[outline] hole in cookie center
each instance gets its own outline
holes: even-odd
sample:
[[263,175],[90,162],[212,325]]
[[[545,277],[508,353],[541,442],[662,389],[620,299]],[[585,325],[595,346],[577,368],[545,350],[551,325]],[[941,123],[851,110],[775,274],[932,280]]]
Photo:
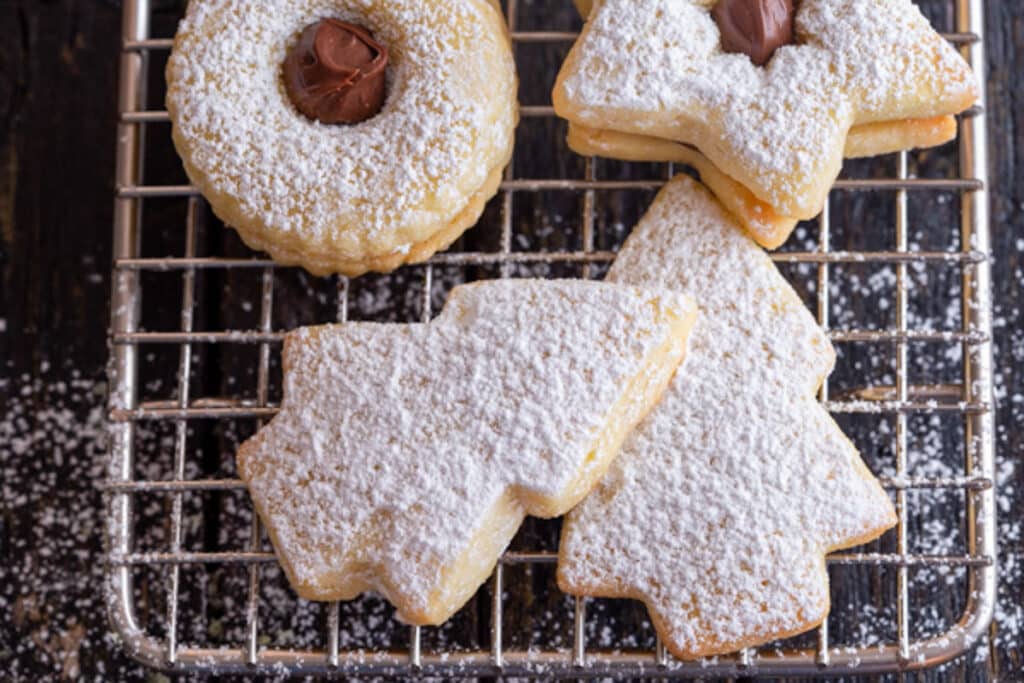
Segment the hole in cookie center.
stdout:
[[712,10],[712,16],[720,30],[722,50],[726,52],[746,54],[757,66],[765,66],[779,47],[796,43],[794,21],[796,12],[793,0],[718,0]]
[[297,42],[289,51],[283,66],[285,88],[291,101],[301,113],[311,119],[327,124],[356,124],[376,116],[383,107],[386,95],[386,74],[389,57],[387,48],[375,40],[372,34],[364,27],[336,19],[323,19],[304,28]]

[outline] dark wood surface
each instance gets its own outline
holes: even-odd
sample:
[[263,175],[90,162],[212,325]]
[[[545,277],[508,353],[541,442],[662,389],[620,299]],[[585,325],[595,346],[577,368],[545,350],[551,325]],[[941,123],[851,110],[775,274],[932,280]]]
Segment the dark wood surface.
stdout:
[[[107,634],[101,584],[101,498],[94,485],[104,475],[103,409],[109,288],[119,4],[97,0],[0,0],[0,494],[0,680],[92,679],[121,680],[159,679],[125,657]],[[1002,595],[991,638],[975,652],[938,671],[913,677],[928,682],[1014,680],[1024,667],[1024,543],[1020,531],[1024,476],[1013,464],[1024,449],[1024,339],[1021,310],[1024,300],[1024,127],[1024,2],[993,0],[987,4],[993,228],[1001,471]],[[567,645],[566,603],[549,590],[550,575],[509,571],[510,589],[525,597],[509,608],[506,627],[512,645],[526,646],[555,638]],[[257,301],[252,275],[232,274],[202,278],[199,329],[254,326],[251,309],[216,305],[222,295]],[[198,352],[197,392],[248,394],[253,359],[244,352],[227,354]],[[323,318],[334,302],[316,295],[333,288],[296,273],[278,279],[278,299],[295,303],[274,315],[279,328]],[[579,213],[574,199],[544,196],[544,210],[531,197],[516,206],[524,248],[563,248],[566,237],[558,230],[525,229],[546,216]],[[196,502],[196,519],[218,519],[218,526],[194,529],[206,546],[228,544],[248,520],[242,505],[226,497]],[[181,207],[154,203],[145,241],[149,254],[181,253]],[[198,431],[191,436],[206,455],[195,467],[204,474],[224,474],[229,466],[220,458],[252,425]],[[176,321],[180,280],[156,277],[146,287],[163,291],[149,301],[144,322],[150,329],[169,329]],[[219,614],[218,600],[237,589],[244,577],[227,572],[188,583],[208,616]],[[601,239],[615,246],[642,207],[611,199],[601,202]],[[625,602],[597,607],[594,620],[635,631],[638,645],[652,637],[640,610]],[[468,610],[448,629],[428,636],[441,642],[487,643],[482,611]],[[155,380],[142,393],[167,396],[176,362],[176,349],[168,347],[145,359]],[[832,577],[853,599],[875,594],[882,610],[891,578],[876,573],[873,579]],[[963,597],[940,584],[917,597],[920,608],[955,617]],[[246,254],[235,237],[210,221],[199,230],[204,250]],[[535,140],[518,161],[525,174],[546,157],[537,151],[563,132],[554,126],[529,133]],[[236,631],[238,617],[210,618],[182,637],[210,638]],[[164,179],[182,176],[166,145],[152,149],[148,171]],[[170,36],[180,2],[159,0],[153,33]],[[554,543],[554,527],[536,523],[516,541],[531,546]],[[139,601],[159,614],[161,577],[140,577],[140,586],[154,588]],[[836,207],[837,224],[857,222],[866,206],[853,200]],[[380,300],[378,279],[357,281],[353,295],[366,301]],[[934,239],[925,228],[950,222],[932,206],[920,219],[924,242]],[[156,499],[141,509],[150,516],[156,541],[166,502]],[[390,316],[415,316],[416,297],[388,303]],[[942,173],[941,156],[915,156],[915,170]],[[493,233],[478,229],[462,247],[492,249]],[[579,176],[576,159],[566,168],[535,170],[536,177]],[[533,58],[540,69],[560,58],[558,53],[538,52]],[[299,632],[310,627],[300,616],[276,627]],[[399,646],[405,635],[385,620],[386,637]],[[493,275],[476,272],[439,274],[441,281]],[[360,609],[387,617],[384,605],[363,602]],[[147,445],[160,450],[165,433],[148,434]],[[526,85],[535,104],[546,84]],[[573,21],[561,2],[553,2],[568,27]],[[269,604],[288,591],[268,589]],[[509,628],[516,623],[532,623],[529,632]],[[839,629],[854,635],[856,618]],[[920,369],[926,374],[943,370],[933,363]],[[882,444],[868,461],[887,455]],[[153,108],[159,108],[159,86],[155,83]],[[618,167],[609,164],[600,171],[615,175]],[[385,637],[365,636],[365,646]]]

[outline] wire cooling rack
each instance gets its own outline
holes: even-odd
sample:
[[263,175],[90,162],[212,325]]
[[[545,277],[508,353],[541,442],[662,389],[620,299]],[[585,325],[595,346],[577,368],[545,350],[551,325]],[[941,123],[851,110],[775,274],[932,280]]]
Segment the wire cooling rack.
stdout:
[[[175,174],[149,169],[146,156],[169,155],[168,117],[148,91],[161,91],[160,66],[171,46],[170,33],[151,35],[155,9],[148,0],[124,0],[111,337],[111,453],[107,493],[108,591],[112,628],[136,659],[172,671],[461,676],[546,675],[580,677],[603,675],[689,676],[890,672],[931,667],[969,650],[990,624],[996,589],[990,346],[989,257],[984,102],[961,117],[959,143],[925,155],[902,154],[849,166],[820,219],[799,228],[791,246],[774,256],[840,348],[840,367],[820,395],[860,447],[898,503],[899,527],[869,549],[832,555],[833,615],[812,635],[704,662],[680,663],[668,655],[634,605],[560,596],[552,578],[557,523],[534,524],[503,558],[490,583],[457,619],[470,624],[438,638],[425,629],[396,626],[381,604],[305,604],[283,587],[267,597],[276,562],[233,469],[231,439],[209,437],[223,425],[247,424],[249,432],[275,413],[280,340],[289,326],[349,319],[430,320],[450,284],[484,277],[549,276],[600,277],[622,239],[673,167],[577,159],[563,147],[563,131],[548,104],[523,106],[522,146],[533,124],[558,139],[518,154],[480,225],[450,251],[386,277],[311,279],[248,253],[214,223],[200,197]],[[558,61],[549,54],[568,51],[575,27],[544,24],[549,7],[505,0],[524,84],[548,92]],[[982,0],[923,0],[921,7],[949,20],[947,38],[962,49],[984,84]],[[253,383],[250,391],[231,391],[233,376],[211,388],[196,378],[232,365]],[[954,362],[953,376],[932,377],[918,357],[931,349]],[[957,243],[931,248],[913,229],[919,219]],[[170,239],[147,247],[170,213],[181,217]],[[931,623],[931,595],[949,592],[944,621]],[[148,315],[180,291],[180,316]],[[882,278],[892,295],[875,301],[862,283]],[[159,376],[172,378],[170,396],[150,397]],[[923,306],[948,310],[936,325],[918,312]],[[949,173],[920,179],[944,154]],[[834,250],[837,243],[857,244],[857,230],[876,237],[855,248]],[[249,274],[255,303],[234,293]],[[200,326],[197,312],[214,308],[227,312]],[[928,532],[927,511],[939,511],[939,535]],[[236,495],[240,510],[205,500]],[[351,634],[386,631],[397,636],[381,639]],[[927,495],[944,496],[945,503],[924,504]],[[234,570],[234,583],[216,578]],[[859,322],[882,310],[878,322]],[[551,73],[533,76],[538,63]],[[212,620],[215,611],[235,613]]]

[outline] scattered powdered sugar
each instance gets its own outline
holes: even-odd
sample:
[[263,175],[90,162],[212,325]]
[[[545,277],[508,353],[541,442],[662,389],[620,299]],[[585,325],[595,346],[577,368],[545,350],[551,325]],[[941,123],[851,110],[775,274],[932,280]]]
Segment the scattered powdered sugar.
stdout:
[[[100,485],[106,478],[108,458],[105,382],[68,367],[50,368],[44,360],[39,375],[0,376],[0,549],[0,668],[6,680],[148,680],[154,683],[170,680],[117,655],[120,648],[106,621],[105,576],[110,568],[101,560],[105,513]],[[237,645],[245,640],[246,574],[227,567],[212,567],[207,571],[187,573],[179,625],[186,642],[205,643],[216,641]],[[322,606],[297,601],[275,567],[263,568],[260,605],[264,625],[258,637],[261,646],[322,647]],[[392,624],[392,609],[379,598],[368,597],[342,606],[339,642],[343,649],[386,648],[401,642],[407,629]],[[151,481],[166,477],[173,451],[173,433],[139,424],[135,439],[141,458],[136,474]],[[136,575],[134,603],[141,626],[149,631],[162,632],[165,606],[162,597],[167,586],[164,570]],[[136,547],[164,549],[168,497],[152,496],[137,498]],[[219,515],[229,528],[230,518],[247,519],[249,502],[227,498]],[[184,526],[195,527],[206,519],[195,498],[185,498]],[[191,459],[185,472],[188,479],[202,476]],[[447,643],[447,626],[431,636],[440,643]],[[230,428],[224,437],[233,440]]]
[[[46,382],[26,376],[0,378],[0,552],[4,559],[0,563],[0,671],[15,680],[32,670],[27,663],[33,659],[47,663],[62,678],[76,678],[82,673],[82,659],[109,645],[96,622],[101,622],[102,602],[91,595],[101,583],[102,567],[97,561],[98,537],[102,527],[98,492],[91,488],[104,472],[105,419],[103,405],[104,386],[73,371],[62,378]],[[84,483],[86,490],[66,484],[70,480]]]
[[554,99],[560,115],[593,128],[649,135],[696,145],[716,166],[742,183],[783,215],[808,217],[818,212],[831,181],[839,171],[845,135],[853,124],[937,116],[959,112],[975,98],[974,78],[964,60],[934,29],[912,1],[803,0],[795,17],[799,44],[780,47],[765,68],[754,65],[746,55],[721,52],[719,31],[710,14],[710,3],[691,0],[603,0],[594,12],[560,76]]
[[[102,584],[106,568],[100,560],[104,511],[96,484],[105,477],[107,460],[103,401],[106,390],[101,370],[56,366],[34,378],[10,371],[0,372],[0,539],[5,561],[0,561],[0,668],[9,678],[40,678],[39,670],[116,680],[167,680],[129,661],[109,635]],[[1024,406],[1018,368],[1024,366],[1024,330],[1017,323],[1022,311],[997,296],[995,314],[999,544],[999,594],[992,640],[981,643],[972,656],[981,662],[994,653],[1006,662],[1023,662],[1024,608],[1018,597],[1024,581],[1024,527],[1019,514],[1024,472],[1016,463]],[[181,624],[189,643],[238,647],[245,642],[246,571],[212,564],[187,575],[195,599],[182,602]],[[324,606],[297,599],[274,564],[261,569],[259,646],[323,648]],[[564,599],[536,616],[520,614],[521,605],[556,588],[548,575],[532,582],[537,594],[527,594],[520,583],[506,594],[505,642],[528,642],[536,649],[571,649],[572,599]],[[341,605],[341,648],[375,650],[400,649],[406,646],[408,629],[393,620],[393,609],[379,598],[367,597]],[[852,625],[844,643],[870,646],[893,642],[895,607],[889,597],[867,600],[853,594],[832,605],[834,617]],[[623,618],[623,601],[588,601],[587,648],[653,648],[653,633],[647,625]],[[925,496],[912,501],[911,514],[932,519],[911,534],[917,549],[928,552],[963,551],[955,545],[961,521]],[[163,479],[171,466],[173,435],[143,424],[139,424],[140,478]],[[834,326],[855,327],[855,303],[892,296],[891,277],[865,278],[858,287],[834,289]],[[923,475],[958,476],[963,468],[932,433],[939,430],[930,415],[921,441],[914,448]],[[245,548],[251,506],[244,492],[224,500],[219,531],[223,548]],[[447,652],[486,646],[486,636],[467,636],[465,623],[459,617],[439,629],[423,629],[425,651]],[[137,528],[141,547],[165,550],[166,497],[143,498]],[[135,603],[147,629],[159,634],[165,581],[159,572],[141,577]],[[963,571],[919,567],[910,573],[911,592],[927,595],[964,590]],[[385,318],[396,294],[383,285],[352,304],[353,314]],[[924,612],[915,604],[910,615],[918,633],[942,633],[959,614]],[[956,327],[960,312],[940,312],[926,318],[912,313],[909,326]],[[224,458],[229,459],[247,433],[228,421],[222,429]],[[817,240],[799,227],[791,248],[815,249]],[[186,501],[185,520],[188,527],[212,523]],[[893,435],[882,432],[865,444],[883,448]],[[607,225],[618,241],[629,229],[625,223]],[[1015,282],[1024,282],[1020,267],[1007,264],[1006,271]],[[931,290],[929,296],[958,301],[957,293]],[[933,355],[922,360],[922,368],[932,371],[941,359]],[[931,246],[921,234],[909,246],[916,251]],[[808,267],[794,273],[798,282],[814,278]],[[875,381],[892,384],[893,374],[880,372]],[[200,476],[190,459],[187,477]],[[833,281],[845,281],[850,273],[834,273]],[[54,472],[52,452],[64,465]],[[882,580],[883,592],[893,577],[889,573]],[[961,665],[956,663],[941,668],[939,674]],[[22,334],[12,323],[7,332]],[[875,465],[883,475],[893,470]]]
[[[106,568],[100,560],[103,511],[96,485],[106,474],[102,369],[55,367],[35,378],[3,370],[0,358],[0,548],[0,671],[15,680],[42,679],[81,672],[83,679],[169,681],[127,660],[108,635],[102,584]],[[1024,573],[1021,512],[1024,470],[1016,465],[1024,407],[1019,368],[1024,367],[1024,334],[1019,307],[1006,305],[1024,280],[1019,257],[1024,241],[1009,234],[1024,206],[1014,203],[1010,215],[994,214],[995,253],[1000,263],[995,315],[999,540],[999,595],[993,639],[974,650],[978,661],[995,652],[1010,664],[1001,673],[1009,680],[1024,659],[1024,607],[1019,599]],[[196,599],[182,601],[181,628],[190,644],[241,647],[246,642],[246,568],[209,564],[185,574]],[[259,647],[323,648],[326,607],[297,599],[274,563],[261,568]],[[572,599],[567,597],[535,617],[523,614],[521,606],[557,590],[548,575],[506,591],[505,643],[527,640],[535,651],[557,647],[571,657]],[[860,626],[846,635],[845,644],[877,645],[894,641],[893,573],[885,572],[868,595],[843,596],[833,607],[833,618]],[[393,620],[393,609],[376,597],[341,604],[341,649],[401,650],[407,646],[408,629]],[[589,600],[586,626],[587,648],[653,648],[652,629],[623,618],[623,601]],[[381,320],[408,318],[403,312],[417,309],[421,295],[411,283],[417,271],[409,268],[358,290],[350,305],[353,315]],[[862,302],[893,302],[891,274],[861,277],[856,286],[837,285],[858,274],[835,266],[832,278],[834,328],[863,325]],[[423,629],[425,653],[487,648],[485,594],[468,611],[469,628],[460,616],[441,628]],[[244,549],[252,505],[244,493],[226,498],[213,519],[185,502],[187,527],[215,526],[222,549]],[[911,534],[919,549],[955,550],[961,522],[949,509],[922,497],[914,500],[910,514],[931,519]],[[138,478],[167,478],[173,451],[173,435],[140,423]],[[166,574],[162,569],[142,576],[134,599],[144,628],[160,637]],[[167,495],[142,497],[137,527],[140,545],[166,551]],[[912,309],[909,325],[957,329],[960,320],[958,291],[934,290],[934,269],[916,275],[923,296],[949,301],[949,310],[922,319]],[[922,473],[953,477],[964,473],[956,460],[946,464],[951,448],[929,433],[914,450]],[[872,347],[863,354],[871,359],[840,362],[859,380],[890,387],[895,379],[883,347]],[[963,576],[963,570],[918,568],[910,572],[911,590],[928,595],[957,592],[945,585]],[[892,474],[889,423],[880,421],[876,439],[858,431],[857,440],[880,474]],[[910,616],[921,633],[941,633],[960,615],[913,607]],[[226,464],[249,431],[229,421],[216,428],[223,438],[221,456]],[[534,217],[551,231],[575,230],[577,217],[552,215],[550,205]],[[634,222],[613,214],[600,230],[615,245]],[[297,295],[333,301],[333,282],[315,279]],[[958,360],[929,355],[920,362],[923,371],[959,368]],[[813,266],[792,267],[796,282],[810,279],[805,290],[814,293]],[[790,247],[811,251],[819,245],[799,228]],[[5,327],[10,336],[24,334],[12,312]],[[64,466],[55,475],[50,458],[57,451]],[[913,252],[933,247],[922,239],[909,245]],[[195,471],[191,453],[186,476],[214,476]],[[549,11],[549,0],[536,0],[525,4]],[[90,272],[88,282],[99,281],[105,274]],[[950,344],[947,353],[959,354],[959,344]],[[155,391],[158,380],[141,377]],[[842,354],[861,345],[841,345]],[[528,263],[511,269],[525,274]],[[242,377],[225,377],[229,386]],[[205,443],[194,455],[210,450]],[[196,550],[218,549],[197,544]]]
[[[193,179],[221,211],[232,206],[228,216],[265,241],[269,231],[295,252],[297,245],[344,254],[350,259],[390,253],[420,242],[451,223],[510,152],[516,113],[514,66],[504,31],[495,29],[495,8],[483,0],[453,3],[416,0],[240,0],[212,1],[194,0],[179,27],[175,48],[168,65],[168,104],[179,145]],[[286,52],[303,27],[325,17],[336,17],[367,26],[390,51],[388,98],[380,115],[354,126],[323,125],[302,116],[289,101],[279,77]]]
[[560,581],[573,592],[638,598],[646,602],[670,650],[682,655],[729,651],[812,625],[827,614],[828,588],[821,561],[826,550],[869,540],[896,522],[888,497],[866,471],[856,451],[814,397],[814,391],[833,365],[834,352],[813,318],[767,256],[695,180],[683,175],[668,184],[616,259],[608,279],[637,286],[674,288],[693,296],[701,306],[687,361],[660,403],[628,439],[609,472],[592,494],[568,516],[561,546]]
[[[352,324],[299,330],[290,336],[285,349],[285,390],[281,413],[239,451],[239,468],[274,538],[277,551],[296,584],[315,596],[374,589],[386,595],[407,616],[460,607],[466,586],[448,587],[444,579],[456,563],[479,568],[486,577],[527,513],[543,516],[561,515],[585,493],[613,455],[602,443],[612,418],[631,424],[650,404],[650,390],[674,371],[670,359],[683,352],[678,325],[695,310],[684,296],[583,281],[506,280],[456,287],[439,318],[427,325]],[[480,542],[481,524],[487,519],[496,541]],[[505,512],[509,495],[517,502]]]

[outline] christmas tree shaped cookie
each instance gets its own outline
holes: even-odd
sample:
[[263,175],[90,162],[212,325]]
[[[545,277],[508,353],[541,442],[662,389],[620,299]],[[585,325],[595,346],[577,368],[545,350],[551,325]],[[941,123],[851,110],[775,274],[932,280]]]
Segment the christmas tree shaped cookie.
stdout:
[[379,591],[397,607],[400,617],[414,624],[440,624],[459,608],[485,580],[526,515],[558,516],[580,501],[605,472],[626,434],[656,403],[681,360],[697,308],[685,295],[595,282],[518,280],[481,283],[456,287],[439,318],[428,324],[394,325],[360,323],[302,329],[287,336],[284,354],[284,398],[280,413],[239,450],[237,463],[288,577],[301,597],[316,600],[350,599],[365,591]]
[[[762,210],[736,213],[741,223],[760,244],[771,248],[783,243],[798,219],[809,219],[819,212],[845,156],[869,155],[945,142],[956,132],[952,116],[976,101],[976,82],[968,66],[952,46],[937,33],[911,0],[643,0],[603,0],[594,3],[589,20],[560,73],[552,96],[557,113],[572,124],[571,146],[582,153],[690,163],[695,153],[766,205]],[[712,190],[735,212],[728,184],[705,178]]]
[[605,478],[567,518],[560,547],[558,579],[563,590],[575,594],[633,598],[644,601],[662,640],[677,657],[688,658],[727,652],[807,630],[824,620],[830,605],[824,554],[871,540],[896,523],[892,505],[851,444],[813,395],[834,364],[834,352],[825,336],[771,261],[703,187],[684,175],[668,184],[618,256],[608,279],[637,286],[674,288],[697,299],[700,310],[685,364],[659,404],[628,438]]

